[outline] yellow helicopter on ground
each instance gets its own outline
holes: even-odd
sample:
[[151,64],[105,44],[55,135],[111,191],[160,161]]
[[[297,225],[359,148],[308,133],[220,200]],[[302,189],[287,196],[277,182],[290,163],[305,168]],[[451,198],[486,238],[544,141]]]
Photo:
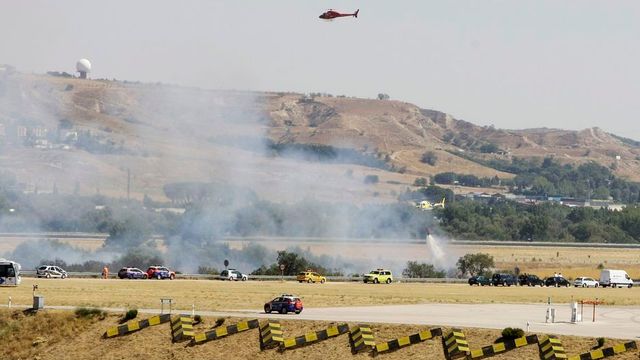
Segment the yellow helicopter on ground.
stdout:
[[441,202],[435,203],[425,200],[420,202],[415,205],[418,208],[422,210],[432,210],[439,207],[444,209],[445,205],[445,198],[443,198]]

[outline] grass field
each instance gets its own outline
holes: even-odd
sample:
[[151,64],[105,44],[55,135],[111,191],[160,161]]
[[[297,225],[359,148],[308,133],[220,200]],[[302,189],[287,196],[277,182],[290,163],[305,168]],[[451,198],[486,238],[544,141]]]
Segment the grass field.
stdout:
[[567,303],[573,300],[600,298],[610,305],[640,305],[640,288],[635,287],[631,289],[589,288],[472,287],[462,284],[435,284],[401,283],[387,284],[338,283],[314,284],[272,281],[266,282],[234,282],[211,280],[113,280],[91,279],[40,279],[26,278],[18,288],[0,288],[0,298],[4,304],[10,295],[14,304],[32,304],[32,284],[39,284],[37,293],[44,296],[46,305],[146,308],[160,308],[160,298],[172,297],[178,309],[190,310],[193,304],[199,310],[261,310],[265,302],[282,293],[292,293],[301,296],[306,307],[319,307],[429,303],[545,303],[550,296],[555,303]]
[[[42,311],[32,316],[26,316],[17,310],[0,310],[0,359],[28,359],[51,360],[82,359],[159,359],[163,360],[218,359],[320,359],[324,360],[371,359],[370,355],[366,353],[351,356],[347,334],[312,345],[280,353],[275,350],[259,351],[257,330],[252,330],[215,341],[192,347],[182,343],[171,343],[168,323],[144,329],[129,335],[110,339],[103,339],[102,335],[107,328],[118,324],[119,315],[112,314],[101,320],[97,318],[92,319],[78,318],[70,311]],[[444,359],[441,341],[437,338],[382,355],[384,359],[394,360],[403,359]],[[437,326],[423,326],[371,324],[376,342],[386,341]],[[281,320],[285,337],[292,337],[331,326],[329,322]],[[463,329],[472,350],[493,343],[500,335],[500,330],[474,329]],[[567,353],[572,355],[587,351],[596,344],[596,339],[580,337],[560,336]],[[517,359],[538,359],[538,349],[536,345],[531,345],[493,357],[497,360]],[[204,317],[203,323],[195,327],[196,332],[210,330],[216,319]],[[638,350],[615,356],[620,360],[638,359]],[[226,318],[224,325],[234,324],[238,319]],[[607,340],[605,346],[612,346],[615,342]],[[450,329],[443,327],[444,332]]]

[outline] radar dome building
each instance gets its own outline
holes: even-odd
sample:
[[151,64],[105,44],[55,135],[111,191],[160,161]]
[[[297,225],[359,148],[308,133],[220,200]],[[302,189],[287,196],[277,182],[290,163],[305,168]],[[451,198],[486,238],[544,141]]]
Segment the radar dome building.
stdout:
[[77,72],[79,72],[81,80],[82,79],[86,79],[87,77],[87,72],[88,74],[91,70],[91,64],[89,60],[84,58],[79,60],[78,60],[76,64],[76,68]]

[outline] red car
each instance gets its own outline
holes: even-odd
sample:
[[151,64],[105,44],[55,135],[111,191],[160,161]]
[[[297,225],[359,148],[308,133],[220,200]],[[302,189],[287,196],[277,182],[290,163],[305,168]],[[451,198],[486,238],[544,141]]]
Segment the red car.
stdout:
[[175,272],[171,271],[167,268],[162,266],[150,266],[147,271],[147,275],[149,279],[155,278],[159,280],[164,279],[168,279],[172,280],[175,279]]

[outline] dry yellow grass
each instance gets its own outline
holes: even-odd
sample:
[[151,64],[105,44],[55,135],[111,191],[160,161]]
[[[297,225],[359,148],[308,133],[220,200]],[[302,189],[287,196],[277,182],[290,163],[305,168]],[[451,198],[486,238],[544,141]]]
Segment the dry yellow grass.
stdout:
[[[37,359],[41,360],[92,359],[160,359],[185,360],[211,358],[220,359],[320,359],[324,360],[369,359],[369,355],[365,353],[354,356],[350,353],[347,334],[326,341],[282,353],[275,350],[260,351],[256,329],[193,347],[186,346],[186,343],[171,343],[168,323],[154,326],[126,336],[103,340],[102,335],[109,326],[117,325],[119,317],[112,315],[103,320],[77,320],[70,312],[56,311],[43,311],[34,316],[25,317],[17,311],[0,310],[0,339],[3,345],[0,349],[0,359]],[[431,340],[382,355],[386,359],[444,359],[440,338]],[[438,326],[418,326],[371,324],[377,343]],[[283,320],[282,324],[285,337],[292,337],[325,328],[331,324],[327,322]],[[464,329],[472,350],[491,344],[500,336],[500,330]],[[596,343],[594,338],[560,336],[569,355],[586,351]],[[493,357],[497,360],[518,359],[538,359],[538,350],[535,344]],[[204,323],[196,326],[196,332],[209,330],[216,319],[204,317]],[[638,359],[638,350],[615,357],[620,360]],[[239,319],[227,318],[224,325],[234,324]],[[608,340],[606,346],[614,344]],[[10,332],[3,331],[10,328]]]
[[321,307],[428,303],[545,303],[550,296],[555,303],[567,303],[572,300],[599,298],[612,305],[640,305],[640,288],[624,289],[581,288],[473,287],[463,284],[425,284],[413,283],[375,284],[352,283],[300,284],[296,282],[232,282],[208,280],[124,280],[72,279],[25,279],[21,286],[14,288],[0,288],[0,298],[4,304],[11,295],[14,304],[32,304],[32,284],[39,284],[38,293],[44,296],[46,305],[144,308],[160,308],[160,298],[167,297],[173,298],[178,309],[190,310],[193,303],[197,310],[240,310],[247,309],[260,310],[265,302],[282,293],[294,293],[302,297],[306,307]]

